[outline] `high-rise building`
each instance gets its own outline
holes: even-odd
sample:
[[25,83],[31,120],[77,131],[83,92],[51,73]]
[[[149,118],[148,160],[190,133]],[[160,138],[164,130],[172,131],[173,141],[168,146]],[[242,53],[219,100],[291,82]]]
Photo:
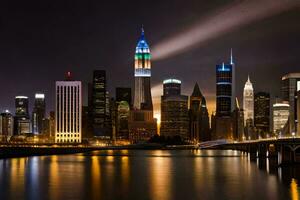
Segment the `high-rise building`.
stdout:
[[70,72],[69,71],[67,77],[65,81],[56,81],[56,125],[55,142],[60,143],[80,143],[82,136],[82,98],[81,81],[76,81],[72,80]]
[[131,101],[132,96],[131,95],[131,88],[122,88],[118,87],[117,89],[116,87],[116,124],[115,122],[116,130],[116,137],[119,139],[128,139],[129,137],[129,129],[128,124],[130,115]]
[[287,122],[289,117],[289,113],[290,107],[288,103],[284,102],[280,103],[274,103],[273,106],[273,133],[280,136],[282,135],[282,131]]
[[254,94],[254,125],[260,137],[265,137],[268,132],[269,134],[270,130],[270,94],[265,92],[259,92]]
[[156,121],[153,117],[153,107],[151,93],[151,81],[150,83],[151,75],[151,60],[150,50],[148,45],[145,39],[144,30],[142,29],[141,35],[136,47],[135,55],[134,72],[134,102],[133,109],[130,114],[129,125],[129,139],[133,142],[145,141],[157,133],[157,126]]
[[12,114],[7,110],[6,111],[0,114],[0,134],[2,141],[6,141],[10,138],[9,137],[13,136],[13,132],[14,124],[13,126],[14,120],[14,118]]
[[232,125],[232,112],[236,109],[235,100],[236,97],[235,92],[235,63],[233,62],[232,49],[231,52],[230,60],[229,64],[222,64],[216,65],[216,110],[215,123],[215,127],[213,127],[213,139],[224,139],[233,140],[234,138]]
[[191,94],[190,98],[189,121],[190,125],[189,124],[190,140],[196,142],[202,141],[206,141],[210,139],[210,138],[209,117],[208,112],[206,105],[206,101],[204,96],[202,94],[197,83],[196,83],[194,87],[192,95]]
[[15,105],[16,109],[14,121],[14,133],[15,135],[26,134],[31,133],[31,123],[29,117],[29,109],[28,111],[29,100],[27,96],[16,96],[15,99]]
[[39,134],[43,133],[43,121],[45,117],[46,107],[45,100],[45,96],[46,95],[37,93],[36,95],[35,93],[35,99],[33,111],[32,116],[32,130],[34,134]]
[[230,116],[232,111],[236,108],[235,103],[235,65],[233,61],[233,56],[231,50],[230,62],[229,64],[221,63],[223,64],[216,65],[216,95],[217,97],[216,114],[218,117],[225,116]]
[[245,125],[250,122],[253,123],[254,115],[254,92],[252,84],[248,75],[248,79],[246,83],[245,84],[243,94],[243,101],[244,119],[244,123]]
[[169,137],[180,136],[184,140],[189,140],[189,128],[188,105],[188,96],[181,95],[181,81],[177,79],[168,79],[163,81],[163,96],[161,96],[161,122],[160,133],[162,136]]
[[296,130],[297,124],[296,126],[297,120],[297,111],[296,113],[297,107],[296,99],[297,93],[297,83],[300,83],[300,73],[289,73],[282,77],[282,86],[281,90],[282,94],[282,100],[288,102],[290,106],[289,111],[289,119],[288,121],[289,125],[289,129],[287,134],[293,134],[291,133],[298,131]]
[[105,138],[110,138],[110,130],[107,124],[108,120],[109,107],[107,105],[107,99],[109,99],[106,87],[106,74],[105,70],[95,70],[93,73],[93,82],[90,86],[89,93],[90,91],[89,98],[89,112],[92,129],[93,134],[98,137]]
[[134,74],[134,83],[135,81],[134,88],[134,108],[140,110],[140,109],[145,110],[153,110],[152,100],[151,93],[151,81],[150,83],[151,75],[151,56],[149,47],[145,39],[144,31],[142,27],[142,30],[140,38],[136,47],[135,55]]

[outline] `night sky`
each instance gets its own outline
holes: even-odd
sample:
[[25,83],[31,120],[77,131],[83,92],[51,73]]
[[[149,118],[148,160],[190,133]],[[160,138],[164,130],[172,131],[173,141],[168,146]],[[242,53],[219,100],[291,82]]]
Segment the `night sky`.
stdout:
[[[42,92],[46,94],[48,111],[54,109],[54,89],[56,80],[63,80],[66,71],[72,71],[74,79],[82,81],[84,87],[85,103],[87,98],[87,84],[92,78],[92,70],[104,68],[107,72],[109,92],[114,96],[116,86],[133,86],[133,64],[135,47],[140,34],[140,28],[143,23],[147,40],[152,50],[166,40],[173,37],[189,28],[210,17],[223,8],[244,1],[210,0],[186,0],[118,1],[48,1],[9,1],[1,2],[0,11],[0,89],[1,93],[0,104],[0,110],[9,109],[14,113],[14,96],[19,95],[25,95],[30,97],[30,103],[32,108],[35,92]],[[281,76],[287,73],[300,71],[300,25],[300,12],[299,5],[295,7],[233,29],[178,53],[162,59],[152,61],[152,87],[158,88],[163,79],[171,77],[182,79],[183,94],[190,95],[194,84],[198,82],[202,93],[207,97],[210,111],[214,109],[215,83],[215,65],[229,60],[230,48],[233,48],[234,58],[236,64],[237,92],[240,102],[244,85],[249,73],[255,91],[268,91],[274,96],[280,95]],[[153,96],[156,103],[159,93],[155,88]],[[250,8],[243,12],[253,12]]]

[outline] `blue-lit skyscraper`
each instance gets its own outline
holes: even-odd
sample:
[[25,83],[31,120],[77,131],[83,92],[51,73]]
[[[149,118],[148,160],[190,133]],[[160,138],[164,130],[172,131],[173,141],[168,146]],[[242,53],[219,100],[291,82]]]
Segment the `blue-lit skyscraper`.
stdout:
[[230,64],[224,64],[224,63],[216,66],[216,99],[217,97],[216,104],[216,115],[221,117],[222,116],[230,116],[231,114],[233,102],[232,103],[233,95],[233,87],[232,89],[233,81],[233,77],[232,79],[233,71],[233,66]]

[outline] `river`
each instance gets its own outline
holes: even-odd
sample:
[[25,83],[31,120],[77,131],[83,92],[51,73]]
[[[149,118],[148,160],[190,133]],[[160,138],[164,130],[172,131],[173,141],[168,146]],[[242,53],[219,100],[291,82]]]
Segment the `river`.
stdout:
[[300,192],[298,182],[300,175],[300,167],[294,167],[276,168],[276,163],[268,160],[262,160],[250,161],[247,155],[237,151],[201,150],[107,150],[103,151],[96,151],[88,153],[68,155],[32,157],[7,159],[0,160],[0,199],[8,200],[13,199],[44,200],[49,199],[62,200],[73,199],[84,200],[88,199],[145,200],[150,199],[161,200],[220,199],[256,199],[269,199],[273,200],[280,199],[299,199]]

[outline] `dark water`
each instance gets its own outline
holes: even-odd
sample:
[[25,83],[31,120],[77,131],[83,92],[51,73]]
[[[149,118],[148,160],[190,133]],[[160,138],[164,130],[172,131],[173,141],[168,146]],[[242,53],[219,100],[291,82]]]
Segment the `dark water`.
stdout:
[[299,199],[300,190],[297,184],[300,171],[296,168],[290,168],[276,169],[272,161],[266,160],[251,162],[247,156],[236,151],[205,151],[195,150],[163,151],[159,150],[147,151],[100,151],[84,154],[21,158],[0,160],[0,199],[25,199],[36,200],[53,199],[57,200],[64,199],[143,199],[173,200],[180,199],[257,199]]

